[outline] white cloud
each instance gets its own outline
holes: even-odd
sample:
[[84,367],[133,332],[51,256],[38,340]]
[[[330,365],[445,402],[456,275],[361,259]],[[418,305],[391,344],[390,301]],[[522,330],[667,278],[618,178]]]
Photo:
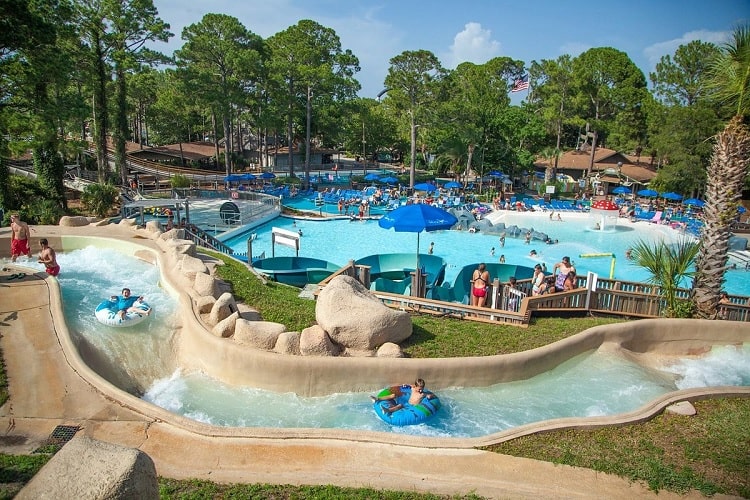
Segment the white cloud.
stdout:
[[454,68],[459,64],[463,62],[470,62],[482,64],[496,56],[500,55],[501,45],[498,41],[491,39],[491,31],[487,29],[483,29],[480,23],[470,22],[465,25],[464,30],[456,34],[454,38],[454,42],[450,47],[449,52],[442,58],[448,68]]
[[685,45],[692,41],[698,40],[719,45],[729,40],[730,33],[726,31],[716,31],[699,30],[687,32],[679,38],[653,44],[645,48],[643,52],[649,66],[648,71],[653,71],[663,55],[668,55],[672,56],[676,50],[681,45]]

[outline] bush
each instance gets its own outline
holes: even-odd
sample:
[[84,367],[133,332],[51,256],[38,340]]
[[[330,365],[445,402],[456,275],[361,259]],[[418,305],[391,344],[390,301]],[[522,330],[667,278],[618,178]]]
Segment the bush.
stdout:
[[183,175],[177,174],[171,177],[171,184],[172,188],[189,188],[191,183],[189,178]]
[[119,193],[118,188],[111,184],[91,184],[86,186],[82,195],[81,200],[84,207],[98,217],[102,218],[107,216],[112,210],[118,201]]

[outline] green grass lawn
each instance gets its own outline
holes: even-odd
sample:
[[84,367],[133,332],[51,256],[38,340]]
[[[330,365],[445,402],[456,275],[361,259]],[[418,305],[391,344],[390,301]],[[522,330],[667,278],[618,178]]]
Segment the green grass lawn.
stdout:
[[[680,493],[696,490],[705,495],[720,493],[750,498],[750,398],[720,398],[695,403],[698,414],[690,417],[664,413],[645,423],[591,430],[568,430],[528,436],[484,448],[489,451],[593,469],[642,482],[655,491],[664,490]],[[610,318],[534,319],[528,328],[495,325],[428,316],[413,316],[414,333],[402,346],[407,355],[413,357],[455,357],[512,353],[539,347],[570,336],[593,326],[624,321]],[[475,496],[455,497],[329,486],[315,487],[252,484],[224,485],[203,481],[182,481],[160,478],[160,495],[165,499],[271,498],[276,499],[410,499],[479,498]],[[315,323],[315,302],[298,298],[299,290],[274,283],[265,284],[246,271],[244,265],[216,254],[211,254],[225,262],[218,270],[218,275],[231,284],[237,300],[251,304],[261,312],[264,319],[285,324],[290,331],[299,331]],[[0,499],[11,498],[49,456],[12,457],[0,455]],[[0,376],[0,398],[7,389],[3,372]]]

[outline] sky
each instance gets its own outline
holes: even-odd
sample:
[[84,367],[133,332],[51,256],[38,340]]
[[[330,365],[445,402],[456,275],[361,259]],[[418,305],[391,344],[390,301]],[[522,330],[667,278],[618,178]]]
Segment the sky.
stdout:
[[158,44],[153,47],[170,55],[182,45],[181,33],[184,27],[199,22],[206,13],[221,13],[235,17],[249,30],[265,39],[305,19],[310,19],[336,31],[343,49],[350,49],[359,59],[361,71],[355,74],[361,85],[360,96],[375,98],[383,88],[391,58],[408,50],[429,50],[437,56],[444,67],[452,69],[464,61],[482,64],[494,57],[503,56],[529,63],[568,54],[574,57],[593,47],[611,47],[623,51],[648,76],[663,55],[673,55],[676,48],[693,40],[717,43],[725,42],[733,28],[750,20],[750,0],[600,0],[589,2],[574,2],[562,0],[511,1],[498,0],[215,0],[200,2],[185,0],[154,0],[159,16],[171,26],[170,31],[175,35],[168,44]]

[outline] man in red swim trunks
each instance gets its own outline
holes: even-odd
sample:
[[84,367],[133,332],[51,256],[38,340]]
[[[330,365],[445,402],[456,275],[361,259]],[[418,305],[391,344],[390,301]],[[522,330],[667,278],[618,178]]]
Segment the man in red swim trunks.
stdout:
[[11,259],[14,263],[19,255],[25,255],[31,258],[31,251],[29,244],[30,229],[28,225],[20,219],[19,214],[11,214]]
[[47,238],[43,238],[39,241],[41,249],[39,256],[38,262],[44,264],[47,274],[53,276],[57,276],[60,271],[60,267],[56,261],[56,253],[49,245]]

